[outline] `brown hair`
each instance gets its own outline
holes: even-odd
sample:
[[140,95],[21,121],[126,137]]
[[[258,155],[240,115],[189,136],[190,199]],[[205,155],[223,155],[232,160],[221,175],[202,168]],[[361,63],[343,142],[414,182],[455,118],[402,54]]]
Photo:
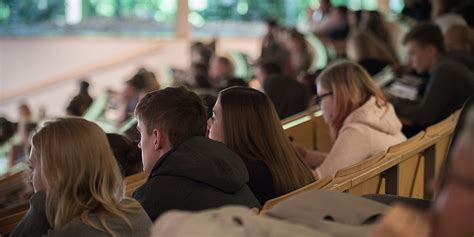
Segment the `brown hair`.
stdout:
[[263,160],[270,169],[277,194],[282,195],[297,189],[313,182],[314,178],[309,168],[299,156],[284,132],[274,106],[268,96],[257,90],[244,87],[231,87],[220,92],[218,100],[220,101],[222,109],[222,116],[224,135],[224,142],[231,150],[235,152],[244,160],[252,159]]
[[135,116],[139,118],[144,124],[148,134],[152,133],[153,129],[158,128],[162,129],[168,136],[171,143],[174,147],[182,143],[186,140],[194,136],[205,136],[207,125],[207,120],[206,109],[200,97],[193,92],[183,87],[175,88],[170,87],[165,89],[152,92],[149,93],[142,98],[135,109]]
[[443,35],[440,28],[436,25],[431,23],[423,23],[417,25],[410,30],[405,36],[403,40],[403,44],[407,44],[408,42],[413,41],[423,46],[431,45],[435,47],[440,52],[445,52],[444,40]]
[[[107,224],[107,219],[112,217],[120,219],[132,229],[131,222],[127,217],[127,213],[136,213],[140,205],[136,202],[122,203],[123,195],[123,184],[119,169],[109,145],[105,133],[97,125],[84,119],[71,117],[54,120],[46,123],[32,138],[32,146],[38,160],[41,178],[45,186],[46,196],[46,216],[53,229],[59,229],[75,218],[79,218],[86,225],[114,236],[116,236]],[[98,223],[90,218],[90,214],[97,214]]]
[[387,48],[388,46],[381,41],[370,32],[366,31],[354,30],[356,31],[351,32],[350,36],[348,40],[348,48],[351,42],[354,47],[355,52],[357,59],[355,60],[370,59],[377,59],[390,64],[394,64],[398,62],[395,56],[391,53],[389,48]]
[[107,133],[107,138],[115,158],[117,161],[123,177],[125,177],[141,172],[143,168],[142,166],[141,153],[140,149],[138,148],[137,143],[132,142],[128,137],[119,134],[113,133]]
[[377,99],[377,104],[380,106],[385,106],[387,102],[381,90],[374,82],[366,70],[357,64],[349,61],[343,60],[333,64],[324,70],[317,79],[317,86],[321,86],[326,89],[332,92],[335,103],[335,116],[334,120],[329,122],[330,131],[333,139],[337,138],[339,131],[343,124],[345,119],[355,110],[360,107],[373,96]]
[[445,42],[445,46],[447,51],[460,50],[467,52],[471,55],[474,55],[474,31],[467,26],[461,25],[452,25],[446,32],[444,36]]

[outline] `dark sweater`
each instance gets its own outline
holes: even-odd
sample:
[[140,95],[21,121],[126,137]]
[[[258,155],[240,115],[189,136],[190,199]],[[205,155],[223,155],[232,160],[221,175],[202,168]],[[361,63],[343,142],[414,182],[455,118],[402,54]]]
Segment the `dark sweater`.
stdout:
[[474,94],[474,73],[466,66],[447,57],[442,57],[430,72],[430,78],[425,93],[419,103],[411,105],[396,105],[397,114],[402,118],[408,119],[414,122],[415,126],[419,129],[423,129],[440,121],[447,117],[452,113],[461,108],[463,104],[470,96]]
[[[13,237],[57,236],[80,237],[85,236],[105,237],[110,235],[84,224],[78,216],[69,222],[59,230],[52,230],[46,217],[45,210],[45,205],[46,193],[41,191],[34,194],[30,200],[30,207],[27,213],[10,235]],[[127,215],[132,225],[132,230],[123,221],[116,218],[108,218],[106,222],[109,228],[118,236],[149,236],[149,230],[152,224],[150,220],[142,208],[140,208],[137,213],[127,214]],[[90,219],[98,225],[99,221],[95,213],[90,214]],[[129,199],[125,199],[121,202],[136,202],[135,200]]]
[[263,85],[263,89],[272,101],[278,114],[280,119],[283,119],[290,116],[303,111],[308,107],[309,101],[309,92],[305,86],[301,83],[291,78],[281,75],[273,74],[275,75],[269,75],[267,80],[264,81]]
[[259,202],[263,205],[267,201],[276,197],[277,195],[274,186],[273,178],[270,170],[264,161],[260,160],[249,160],[245,162],[246,166],[249,173],[249,180],[248,185],[251,190],[255,195]]
[[142,205],[153,221],[166,211],[174,209],[183,210],[200,210],[218,207],[231,204],[252,207],[260,207],[259,203],[247,185],[249,178],[247,170],[241,158],[227,148],[224,144],[201,137],[194,137],[186,141],[163,156],[155,165],[146,183],[138,189],[133,195]]

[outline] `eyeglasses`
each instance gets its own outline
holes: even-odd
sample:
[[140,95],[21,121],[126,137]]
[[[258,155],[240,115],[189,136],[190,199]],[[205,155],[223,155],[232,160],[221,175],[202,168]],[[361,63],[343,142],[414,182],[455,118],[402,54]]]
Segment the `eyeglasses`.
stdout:
[[315,97],[315,103],[318,105],[320,105],[324,97],[330,96],[333,95],[333,92],[331,92],[318,96],[317,94]]

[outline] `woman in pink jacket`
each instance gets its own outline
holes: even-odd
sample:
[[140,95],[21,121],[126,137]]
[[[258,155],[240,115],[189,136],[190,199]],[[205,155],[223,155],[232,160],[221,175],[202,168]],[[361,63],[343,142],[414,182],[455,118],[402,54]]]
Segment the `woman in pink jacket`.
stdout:
[[322,72],[316,81],[317,89],[316,103],[320,105],[325,121],[329,126],[333,146],[328,154],[316,151],[309,152],[304,156],[307,162],[314,170],[315,176],[319,178],[335,175],[336,171],[359,162],[381,151],[385,151],[391,146],[407,140],[401,131],[402,125],[396,115],[393,107],[385,98],[381,90],[375,84],[367,72],[358,64],[348,61],[342,61],[332,65]]

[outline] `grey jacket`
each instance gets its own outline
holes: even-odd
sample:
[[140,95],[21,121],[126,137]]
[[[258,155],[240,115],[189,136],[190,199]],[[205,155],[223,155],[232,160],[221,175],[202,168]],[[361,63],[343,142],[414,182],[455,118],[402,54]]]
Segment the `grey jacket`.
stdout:
[[[34,194],[30,200],[30,208],[25,216],[12,233],[11,237],[21,237],[26,236],[30,237],[41,236],[66,236],[71,237],[88,236],[101,237],[109,236],[107,233],[99,231],[91,227],[86,225],[78,218],[72,220],[59,230],[52,230],[47,220],[45,213],[45,200],[46,196],[45,192],[39,192]],[[118,236],[149,236],[149,230],[152,223],[141,206],[137,213],[131,214],[128,217],[132,225],[132,230],[120,220],[112,218],[107,219],[108,227]],[[129,199],[124,199],[123,202],[136,202],[135,200]],[[92,215],[91,219],[98,222],[97,217],[98,216]]]

